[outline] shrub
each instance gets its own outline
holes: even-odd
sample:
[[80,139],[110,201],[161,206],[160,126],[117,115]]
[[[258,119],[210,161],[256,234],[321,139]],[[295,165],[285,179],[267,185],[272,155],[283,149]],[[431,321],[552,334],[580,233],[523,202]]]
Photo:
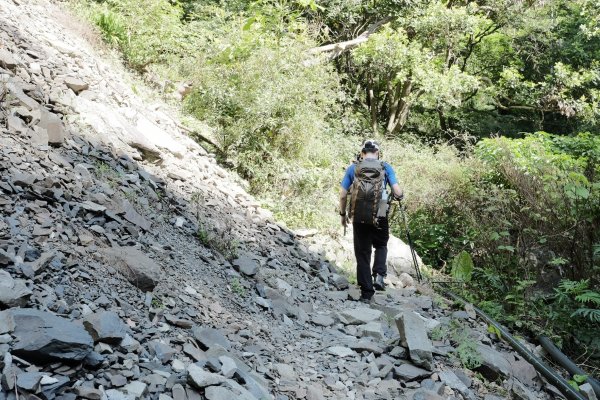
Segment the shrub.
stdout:
[[114,0],[96,1],[90,0],[81,2],[75,2],[74,7],[84,14],[99,28],[103,38],[109,44],[119,49],[128,65],[139,72],[144,72],[148,70],[150,65],[166,65],[191,54],[190,50],[194,48],[197,38],[193,29],[189,29],[181,20],[183,9],[175,3],[167,0]]
[[198,63],[193,74],[195,90],[187,99],[186,110],[211,125],[222,154],[235,164],[242,176],[250,180],[254,192],[264,191],[268,179],[276,179],[285,162],[300,156],[304,147],[312,138],[328,133],[328,116],[335,111],[335,101],[337,97],[337,76],[327,67],[323,65],[304,66],[306,46],[296,40],[285,38],[281,39],[252,31],[241,30],[237,21],[224,28],[223,35],[207,48],[206,60]]

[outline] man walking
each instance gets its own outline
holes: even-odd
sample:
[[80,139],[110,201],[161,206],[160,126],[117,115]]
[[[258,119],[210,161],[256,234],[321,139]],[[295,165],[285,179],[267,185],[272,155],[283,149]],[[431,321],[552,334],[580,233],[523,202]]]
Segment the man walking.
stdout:
[[[404,195],[397,181],[393,168],[387,163],[379,160],[379,144],[373,140],[366,140],[362,146],[359,160],[348,167],[341,183],[340,202],[340,213],[342,225],[346,227],[350,217],[353,223],[353,231],[354,251],[357,264],[357,279],[361,292],[361,301],[369,303],[376,290],[385,290],[384,279],[387,273],[386,261],[387,257],[387,244],[389,237],[388,210],[388,195],[386,189],[388,185],[392,188],[393,195],[400,200]],[[375,248],[375,258],[371,272],[371,260],[372,248]],[[350,191],[350,198],[349,211],[346,215],[347,198]]]

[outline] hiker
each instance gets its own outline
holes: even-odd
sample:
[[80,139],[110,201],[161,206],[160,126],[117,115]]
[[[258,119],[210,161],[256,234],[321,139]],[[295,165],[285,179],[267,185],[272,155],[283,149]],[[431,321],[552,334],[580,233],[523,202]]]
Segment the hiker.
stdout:
[[[341,183],[340,202],[340,213],[342,225],[346,228],[348,222],[352,218],[353,226],[354,251],[357,264],[357,279],[361,292],[361,301],[369,303],[376,290],[385,290],[384,279],[386,275],[387,244],[389,237],[388,212],[388,194],[386,189],[388,185],[392,188],[393,195],[397,199],[402,199],[403,192],[398,183],[393,168],[387,163],[379,160],[379,144],[373,140],[367,140],[363,143],[359,158],[348,167]],[[376,248],[372,272],[371,270],[371,260],[372,248]],[[347,198],[350,191],[350,200],[348,215],[346,212]]]

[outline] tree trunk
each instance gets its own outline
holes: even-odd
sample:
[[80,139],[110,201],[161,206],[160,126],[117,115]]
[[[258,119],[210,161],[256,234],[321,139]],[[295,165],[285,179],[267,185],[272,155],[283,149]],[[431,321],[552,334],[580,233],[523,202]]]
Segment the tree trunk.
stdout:
[[371,73],[368,76],[368,96],[371,119],[371,127],[375,135],[378,130],[378,123],[377,119],[378,111],[377,99],[374,92],[373,85],[373,79]]
[[440,124],[440,127],[444,133],[445,132],[448,130],[448,127],[446,119],[442,110],[438,108],[437,110]]
[[408,100],[409,95],[411,94],[413,85],[411,75],[400,85],[398,85],[397,91],[389,111],[389,120],[386,129],[386,137],[391,137],[399,132],[404,126],[407,120],[410,108],[410,103]]

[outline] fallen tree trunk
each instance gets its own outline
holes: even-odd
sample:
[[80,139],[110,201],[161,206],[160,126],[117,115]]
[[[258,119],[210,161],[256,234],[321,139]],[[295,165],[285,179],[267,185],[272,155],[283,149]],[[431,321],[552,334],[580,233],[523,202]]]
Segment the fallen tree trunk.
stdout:
[[391,16],[370,25],[365,31],[355,38],[350,40],[326,45],[309,49],[309,54],[330,53],[328,56],[329,59],[333,59],[337,57],[345,51],[355,47],[367,41],[369,37],[384,25],[392,20]]

